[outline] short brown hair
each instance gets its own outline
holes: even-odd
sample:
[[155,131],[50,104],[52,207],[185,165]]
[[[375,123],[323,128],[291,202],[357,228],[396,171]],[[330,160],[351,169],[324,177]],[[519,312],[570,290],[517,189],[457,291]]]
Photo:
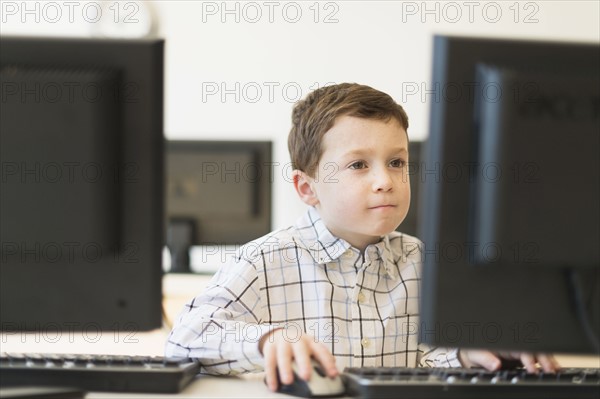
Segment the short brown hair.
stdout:
[[405,110],[387,94],[367,86],[354,83],[344,83],[335,85],[322,87],[308,94],[306,98],[296,103],[292,113],[292,127],[288,139],[288,147],[292,162],[292,167],[313,176],[322,154],[322,139],[325,133],[334,126],[336,118],[343,116],[353,116],[362,118],[388,121],[392,118],[396,119],[404,129],[408,130],[408,118]]

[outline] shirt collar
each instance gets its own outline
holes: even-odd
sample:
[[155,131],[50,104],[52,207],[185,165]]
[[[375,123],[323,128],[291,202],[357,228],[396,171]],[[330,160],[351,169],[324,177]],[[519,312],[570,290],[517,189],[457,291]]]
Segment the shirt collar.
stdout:
[[[343,254],[352,247],[346,240],[336,237],[328,230],[317,211],[314,207],[309,207],[306,213],[297,221],[296,226],[300,234],[303,243],[310,253],[316,263],[323,264],[336,261]],[[398,279],[398,274],[395,259],[400,259],[402,254],[397,252],[403,250],[400,248],[395,248],[390,241],[390,235],[385,235],[380,242],[371,245],[366,249],[373,248],[375,258],[371,257],[372,263],[377,258],[381,257],[381,272],[393,279]]]
[[394,280],[398,278],[398,271],[397,266],[395,260],[400,258],[401,254],[395,253],[394,248],[390,242],[390,234],[384,236],[382,242],[380,243],[382,247],[382,257],[384,261],[382,264],[382,268],[384,268],[387,276]]
[[308,211],[296,222],[296,227],[299,232],[304,245],[311,254],[315,262],[322,264],[335,261],[347,250],[352,247],[348,242],[340,238],[336,237],[328,230],[317,211],[314,207],[309,207]]

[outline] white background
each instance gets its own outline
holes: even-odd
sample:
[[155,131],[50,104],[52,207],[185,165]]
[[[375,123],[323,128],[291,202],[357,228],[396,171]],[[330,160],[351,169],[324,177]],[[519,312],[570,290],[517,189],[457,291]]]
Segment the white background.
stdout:
[[[228,139],[273,140],[277,164],[273,203],[273,228],[291,224],[304,209],[287,178],[285,165],[289,163],[286,142],[293,102],[314,88],[333,82],[351,81],[367,84],[389,93],[406,108],[410,118],[409,134],[413,140],[426,138],[428,128],[428,104],[438,93],[430,93],[431,47],[433,34],[455,34],[471,36],[570,41],[600,42],[600,2],[596,1],[322,1],[256,1],[217,1],[213,2],[191,1],[102,2],[72,1],[8,1],[2,0],[0,34],[59,36],[92,36],[115,32],[132,37],[153,24],[155,33],[166,39],[165,114],[165,135],[171,139]],[[122,23],[117,25],[112,22],[116,15]]]

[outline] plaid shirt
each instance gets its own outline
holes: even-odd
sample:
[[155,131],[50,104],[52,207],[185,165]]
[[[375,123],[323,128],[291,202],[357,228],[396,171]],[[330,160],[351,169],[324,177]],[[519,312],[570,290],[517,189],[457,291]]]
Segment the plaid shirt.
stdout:
[[419,366],[460,366],[456,351],[442,348],[428,348],[418,342],[419,313],[418,309],[422,243],[416,238],[395,232],[383,237],[381,241],[368,247],[363,253],[330,233],[314,208],[310,208],[293,227],[273,232],[241,247],[236,256],[214,276],[206,291],[189,302],[177,319],[166,346],[166,355],[199,358],[203,366],[201,372],[213,374],[235,374],[248,371],[262,371],[265,362],[259,351],[258,342],[262,335],[282,326],[287,337],[292,341],[307,333],[326,345],[335,357],[339,370],[345,367],[392,366],[414,367]]

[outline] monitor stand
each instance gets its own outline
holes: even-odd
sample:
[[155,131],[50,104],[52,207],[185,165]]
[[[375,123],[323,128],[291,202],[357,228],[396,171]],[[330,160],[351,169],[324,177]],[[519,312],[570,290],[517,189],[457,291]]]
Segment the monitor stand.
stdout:
[[167,246],[169,249],[171,256],[171,264],[170,273],[191,273],[189,252],[191,247],[194,242],[195,223],[194,219],[179,218],[169,220],[167,230]]

